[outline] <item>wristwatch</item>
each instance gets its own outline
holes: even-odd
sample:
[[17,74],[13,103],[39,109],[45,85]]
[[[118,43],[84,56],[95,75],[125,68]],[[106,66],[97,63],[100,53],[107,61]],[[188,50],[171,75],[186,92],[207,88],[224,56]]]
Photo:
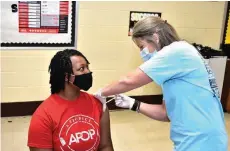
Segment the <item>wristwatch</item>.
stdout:
[[131,109],[133,111],[135,111],[139,113],[140,106],[141,102],[137,100],[136,99]]

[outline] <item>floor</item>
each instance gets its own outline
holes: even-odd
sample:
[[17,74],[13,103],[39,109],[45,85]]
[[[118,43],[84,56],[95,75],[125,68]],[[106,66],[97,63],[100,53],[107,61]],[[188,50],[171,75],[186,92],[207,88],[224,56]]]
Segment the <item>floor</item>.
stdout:
[[[127,111],[114,111],[110,112],[111,120],[111,124],[112,138],[114,146],[115,151],[154,151],[152,150],[159,151],[172,151],[172,143],[169,138],[169,123],[165,123],[152,120],[140,114],[125,110]],[[24,117],[15,117],[1,118],[1,151],[27,151],[29,150],[26,145],[27,141],[27,133],[30,120],[30,116]],[[226,123],[227,127],[228,134],[230,137],[230,114],[225,114]],[[229,140],[229,151],[230,151],[230,138]]]

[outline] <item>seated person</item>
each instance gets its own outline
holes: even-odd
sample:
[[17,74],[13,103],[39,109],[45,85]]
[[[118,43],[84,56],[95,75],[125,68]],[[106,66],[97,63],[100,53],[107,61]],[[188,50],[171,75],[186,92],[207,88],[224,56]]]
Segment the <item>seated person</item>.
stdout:
[[51,95],[37,108],[32,117],[30,124],[28,136],[28,145],[31,151],[113,151],[113,147],[111,137],[109,112],[107,108],[103,111],[101,102],[92,95],[82,91],[81,90],[87,91],[92,85],[92,73],[89,69],[89,62],[83,54],[76,50],[70,49],[65,49],[67,50],[57,52],[54,57],[53,57],[49,66],[51,90]]

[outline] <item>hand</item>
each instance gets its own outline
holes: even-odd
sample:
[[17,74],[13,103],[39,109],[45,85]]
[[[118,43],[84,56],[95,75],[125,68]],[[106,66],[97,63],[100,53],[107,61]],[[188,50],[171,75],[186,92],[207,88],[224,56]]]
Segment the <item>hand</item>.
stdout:
[[116,106],[123,108],[127,108],[131,109],[132,108],[135,101],[136,100],[123,94],[119,94],[115,96],[115,102]]
[[93,93],[94,97],[96,97],[103,105],[103,113],[106,109],[106,97],[101,95],[101,88],[99,91],[94,94]]

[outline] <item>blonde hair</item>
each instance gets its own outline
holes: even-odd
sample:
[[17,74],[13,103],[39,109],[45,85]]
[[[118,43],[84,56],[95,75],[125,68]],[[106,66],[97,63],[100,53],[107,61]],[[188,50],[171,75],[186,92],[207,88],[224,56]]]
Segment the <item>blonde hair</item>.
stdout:
[[[157,47],[157,49],[161,49],[165,46],[169,45],[174,42],[176,41],[180,41],[180,39],[176,31],[173,26],[168,23],[160,18],[158,17],[150,16],[146,18],[137,22],[134,27],[133,30],[132,38],[134,41],[138,38],[140,38],[144,40],[147,40],[147,42],[154,43]],[[153,34],[157,34],[159,39],[159,43],[157,45],[157,42],[153,40]]]

